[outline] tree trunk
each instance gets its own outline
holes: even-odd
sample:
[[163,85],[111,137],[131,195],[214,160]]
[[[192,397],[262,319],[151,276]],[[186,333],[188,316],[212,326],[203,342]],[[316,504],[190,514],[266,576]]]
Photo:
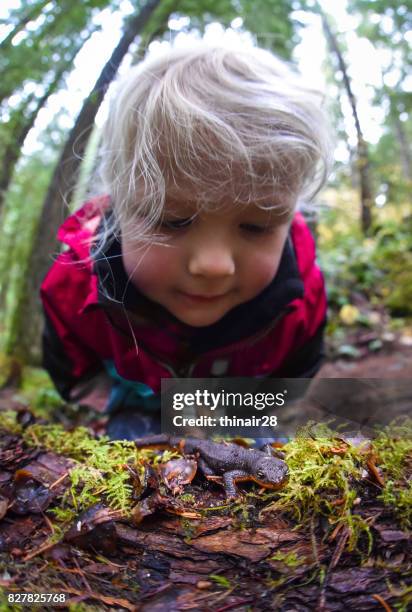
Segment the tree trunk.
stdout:
[[404,125],[400,120],[399,115],[396,108],[391,112],[391,117],[398,140],[399,144],[399,151],[401,160],[401,164],[403,176],[406,181],[412,181],[412,162],[411,151]]
[[9,347],[9,351],[19,355],[22,359],[35,362],[39,360],[40,350],[41,307],[38,292],[43,278],[52,260],[51,254],[57,250],[56,231],[65,216],[67,202],[76,184],[79,167],[90,135],[92,131],[94,120],[104,96],[132,42],[146,25],[161,0],[151,0],[127,23],[123,36],[102,71],[84,105],[67,140],[54,173],[44,202],[29,268],[30,274],[27,278],[25,292],[24,307],[19,315],[14,345]]
[[370,173],[370,166],[368,152],[368,147],[363,137],[356,106],[356,101],[352,89],[345,62],[339,47],[335,36],[330,27],[326,16],[318,4],[317,9],[321,17],[323,27],[327,41],[332,53],[337,57],[338,64],[343,76],[343,80],[350,104],[355,124],[357,135],[357,168],[359,173],[359,177],[361,208],[361,225],[364,235],[368,234],[371,228],[372,220],[372,204],[373,200]]

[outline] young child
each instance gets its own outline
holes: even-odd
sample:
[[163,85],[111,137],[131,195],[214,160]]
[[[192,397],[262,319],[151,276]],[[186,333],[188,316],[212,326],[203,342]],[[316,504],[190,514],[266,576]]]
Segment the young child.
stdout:
[[98,373],[105,369],[112,382],[107,408],[112,414],[107,432],[113,437],[132,438],[159,431],[161,378],[169,377],[312,377],[320,367],[326,304],[323,276],[315,262],[314,240],[297,208],[316,194],[326,180],[330,155],[330,137],[319,94],[303,86],[302,79],[283,62],[262,49],[242,51],[200,45],[192,49],[174,49],[161,57],[149,58],[125,76],[117,92],[105,127],[102,151],[102,171],[104,194],[89,201],[60,227],[58,239],[69,247],[59,255],[42,284],[41,293],[45,312],[44,363],[61,395],[68,400],[79,400]]

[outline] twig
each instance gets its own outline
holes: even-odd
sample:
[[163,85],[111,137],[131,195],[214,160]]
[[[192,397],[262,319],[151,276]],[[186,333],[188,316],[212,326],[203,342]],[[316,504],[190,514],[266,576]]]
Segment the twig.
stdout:
[[64,588],[60,588],[61,591],[66,592],[83,597],[86,599],[90,598],[98,600],[109,605],[116,605],[125,608],[131,612],[135,612],[138,610],[138,606],[135,604],[133,604],[128,600],[121,598],[115,598],[107,596],[102,595],[98,593],[92,592],[83,592],[79,590],[72,588],[66,587]]
[[145,593],[140,596],[140,600],[147,599],[148,599],[161,592],[168,589],[172,586],[172,582],[167,582],[161,586]]
[[54,542],[52,543],[48,543],[29,553],[22,558],[22,561],[27,561],[44,552],[54,547],[59,542]]
[[43,512],[42,511],[42,516],[50,531],[53,535],[55,532],[55,531],[54,527],[52,523],[45,513]]
[[392,612],[392,609],[388,604],[381,596],[377,594],[373,594],[372,596],[376,601],[380,603],[385,610],[387,612]]
[[49,486],[49,490],[51,490],[60,484],[69,474],[69,472],[66,472],[54,482]]
[[331,570],[335,568],[339,561],[344,550],[347,541],[349,536],[348,530],[345,530],[339,538],[332,556],[329,564],[325,573],[324,580],[322,584],[318,602],[317,610],[321,612],[326,609],[326,592],[329,582],[330,578]]
[[329,569],[334,569],[338,563],[343,552],[347,541],[349,536],[349,533],[347,529],[341,536],[339,539],[332,557],[329,567],[331,568]]
[[319,564],[319,560],[318,549],[315,534],[314,516],[312,515],[310,523],[310,533],[312,548],[313,553],[316,563]]
[[83,571],[80,567],[75,557],[73,557],[73,560],[76,566],[79,571],[81,577],[89,593],[93,593],[92,592],[91,588],[85,576]]
[[237,607],[243,605],[250,603],[254,601],[254,598],[248,598],[250,599],[245,599],[229,604],[226,605],[216,610],[215,612],[226,612],[226,611]]

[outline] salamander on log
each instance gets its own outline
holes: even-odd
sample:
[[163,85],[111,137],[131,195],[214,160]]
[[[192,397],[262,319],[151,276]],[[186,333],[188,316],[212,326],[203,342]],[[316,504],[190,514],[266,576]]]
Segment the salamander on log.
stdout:
[[260,450],[247,448],[231,443],[220,443],[205,439],[191,438],[184,438],[162,434],[137,439],[134,442],[138,448],[150,447],[165,448],[175,448],[187,454],[198,455],[198,466],[207,478],[219,475],[223,477],[223,484],[228,498],[238,497],[237,482],[246,481],[253,481],[263,487],[270,489],[278,489],[284,484],[288,477],[288,467],[284,460]]

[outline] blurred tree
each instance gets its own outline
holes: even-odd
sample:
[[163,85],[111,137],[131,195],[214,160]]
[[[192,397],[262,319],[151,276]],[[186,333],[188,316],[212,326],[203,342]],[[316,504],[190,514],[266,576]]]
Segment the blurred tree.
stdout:
[[100,27],[90,19],[97,9],[108,4],[111,0],[85,0],[80,9],[67,0],[63,0],[57,4],[53,1],[46,2],[42,1],[26,3],[10,15],[6,22],[14,23],[21,10],[24,18],[11,31],[20,30],[13,35],[9,34],[1,43],[0,69],[2,73],[2,79],[0,83],[0,117],[2,121],[0,128],[0,212],[1,212],[5,194],[10,183],[13,171],[20,154],[23,142],[34,123],[38,113],[47,102],[49,97],[60,87],[64,75],[73,68],[74,58],[85,42]]
[[[411,143],[412,121],[411,112],[412,94],[406,80],[410,78],[412,59],[412,47],[410,43],[410,34],[412,30],[412,0],[399,1],[395,0],[349,0],[348,10],[358,13],[361,17],[360,23],[357,29],[358,34],[370,40],[376,49],[382,52],[382,85],[376,89],[375,104],[386,111],[385,128],[385,141],[390,133],[396,138],[396,144],[393,150],[401,165],[401,180],[409,185],[412,180],[412,162]],[[400,185],[402,191],[404,186]]]
[[[7,42],[7,38],[3,41],[0,58],[0,69],[2,76],[0,83],[0,102],[6,101],[10,96],[20,94],[26,89],[29,84],[40,83],[45,75],[54,69],[55,64],[63,58],[66,51],[70,52],[74,39],[85,41],[91,35],[89,24],[92,17],[96,11],[109,5],[113,7],[117,6],[121,0],[84,0],[80,3],[74,3],[69,0],[53,0],[47,3],[41,0],[30,5],[31,10],[36,13],[36,19],[19,25],[19,31]],[[13,13],[17,15],[20,9],[16,9]]]
[[[12,350],[20,309],[24,307],[25,293],[25,286],[30,273],[30,258],[32,246],[37,230],[43,197],[51,178],[53,162],[64,139],[64,129],[60,126],[67,113],[63,109],[49,124],[39,137],[39,150],[21,158],[13,181],[8,191],[3,218],[0,228],[0,293],[2,304],[0,323],[0,345],[2,351]],[[54,254],[50,253],[49,261],[52,262]],[[30,327],[30,319],[25,324]]]
[[31,2],[26,0],[24,0],[19,7],[20,8],[10,11],[6,24],[12,26],[9,32],[6,36],[0,43],[0,51],[3,53],[8,51],[12,44],[12,42],[16,35],[24,29],[27,23],[34,20],[39,16],[46,5],[50,3],[50,0],[44,0]]
[[[37,227],[37,231],[31,246],[30,273],[24,288],[25,296],[21,295],[18,316],[14,321],[12,338],[14,342],[6,347],[7,351],[14,350],[15,354],[22,357],[32,354],[39,346],[40,314],[38,290],[45,272],[50,264],[50,252],[55,251],[56,243],[54,237],[58,226],[61,222],[65,208],[62,206],[68,186],[74,186],[80,158],[84,152],[87,141],[92,129],[95,116],[106,91],[117,72],[119,66],[136,36],[144,27],[161,0],[150,0],[126,22],[123,35],[101,73],[83,106],[65,144],[48,189]],[[73,147],[76,142],[76,156],[73,155]],[[31,323],[29,330],[26,321],[30,319]]]
[[350,105],[356,130],[357,138],[357,158],[356,163],[359,175],[361,213],[361,224],[364,234],[370,233],[372,222],[372,216],[373,194],[369,160],[368,145],[363,136],[358,113],[357,106],[346,64],[336,36],[331,27],[327,16],[317,1],[314,9],[319,13],[327,41],[330,49],[344,80],[342,80]]
[[2,210],[4,198],[11,180],[16,163],[19,158],[23,144],[29,132],[33,126],[39,112],[45,105],[51,95],[57,91],[65,74],[72,69],[73,61],[84,41],[74,44],[70,54],[66,52],[64,60],[57,65],[52,73],[50,82],[44,84],[45,88],[40,96],[35,92],[31,93],[21,102],[19,106],[10,111],[8,122],[0,126],[0,133],[2,137],[0,148],[0,211]]

